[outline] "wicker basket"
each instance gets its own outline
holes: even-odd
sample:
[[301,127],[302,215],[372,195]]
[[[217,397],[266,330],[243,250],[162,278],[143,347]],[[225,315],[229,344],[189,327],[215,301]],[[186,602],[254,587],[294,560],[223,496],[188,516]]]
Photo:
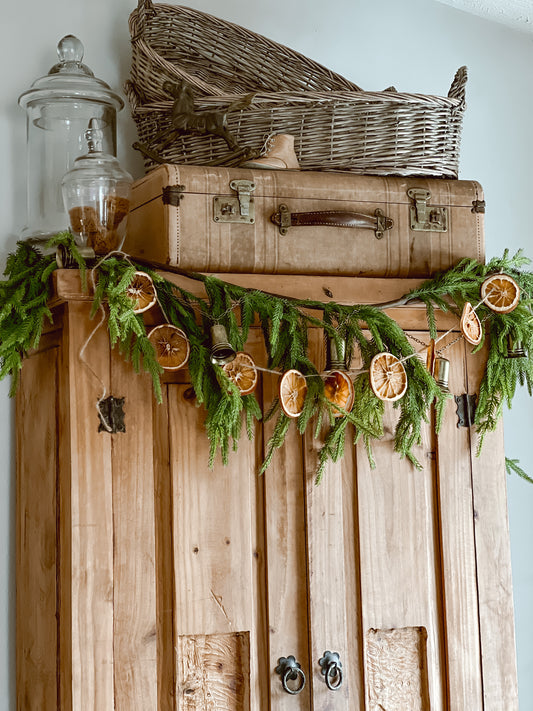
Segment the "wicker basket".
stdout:
[[[147,169],[159,162],[235,166],[242,162],[247,152],[259,153],[269,135],[283,133],[295,136],[295,148],[301,168],[309,170],[346,170],[361,174],[392,175],[457,178],[462,120],[465,107],[466,67],[459,68],[447,97],[400,93],[393,89],[380,92],[367,92],[309,59],[252,32],[189,8],[152,4],[150,0],[140,0],[130,19],[133,53],[131,77],[125,88],[139,135],[139,148],[143,151]],[[184,132],[169,143],[166,137],[170,136],[173,100],[162,86],[169,81],[175,83],[185,81],[195,89],[195,111],[225,114],[228,128],[242,150],[230,150],[223,139],[215,135]],[[247,96],[250,103],[243,108]]]

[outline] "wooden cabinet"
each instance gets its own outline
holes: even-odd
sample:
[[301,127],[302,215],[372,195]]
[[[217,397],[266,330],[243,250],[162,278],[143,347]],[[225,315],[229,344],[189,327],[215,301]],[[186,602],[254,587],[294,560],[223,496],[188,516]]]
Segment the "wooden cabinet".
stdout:
[[[17,710],[134,711],[280,711],[425,710],[511,711],[518,708],[502,431],[488,437],[481,457],[475,457],[475,432],[460,426],[452,399],[438,437],[427,426],[418,456],[424,467],[420,472],[392,452],[394,409],[389,410],[387,435],[374,446],[377,467],[371,470],[363,446],[349,447],[342,462],[328,467],[320,487],[313,484],[319,441],[292,429],[265,476],[257,476],[272,422],[258,428],[253,442],[243,437],[228,466],[209,469],[203,410],[191,399],[186,371],[165,379],[163,405],[155,404],[149,377],[137,374],[109,344],[105,326],[93,332],[88,298],[80,293],[76,271],[57,271],[54,327],[42,338],[40,349],[25,360],[17,404]],[[260,277],[262,289],[322,299],[325,283],[337,299],[352,303],[387,300],[406,292],[415,280],[302,277]],[[453,394],[476,393],[484,355],[472,356],[464,341],[451,332],[446,356],[451,362],[450,388]],[[106,395],[124,399],[124,432],[99,431],[97,402],[105,386]],[[308,681],[299,695],[287,694],[275,669],[280,657],[296,657]],[[327,650],[340,654],[343,682],[338,691],[329,690],[318,662]],[[390,313],[419,340],[427,339],[424,311],[403,307]],[[265,373],[258,395],[265,411],[276,392],[276,377]],[[317,330],[310,336],[312,360],[324,364],[322,336]],[[263,363],[260,331],[252,330],[247,349]],[[234,282],[258,285],[259,277],[238,276]],[[442,316],[443,331],[455,323]]]

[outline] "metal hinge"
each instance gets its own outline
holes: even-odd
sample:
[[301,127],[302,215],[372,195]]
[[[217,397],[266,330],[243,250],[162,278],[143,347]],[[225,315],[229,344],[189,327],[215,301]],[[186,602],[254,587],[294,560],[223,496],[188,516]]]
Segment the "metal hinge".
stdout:
[[248,180],[232,180],[229,187],[237,193],[237,197],[225,196],[215,196],[213,203],[213,218],[214,222],[234,223],[255,224],[255,210],[254,199],[251,194],[255,189],[255,183]]
[[407,191],[408,196],[413,200],[415,204],[410,206],[410,224],[411,230],[418,231],[443,232],[447,232],[448,226],[448,209],[445,207],[433,207],[428,205],[431,195],[428,190],[414,188]]
[[486,204],[485,200],[476,200],[472,201],[472,211],[474,213],[485,213]]
[[465,394],[454,396],[457,408],[456,410],[458,419],[457,427],[471,427],[474,423],[477,404],[477,395],[475,394],[470,395],[465,393]]
[[126,432],[124,420],[125,416],[124,409],[125,398],[116,398],[111,396],[98,402],[98,409],[100,420],[98,432],[110,432],[108,433]]
[[180,202],[184,195],[185,187],[184,185],[177,185],[173,186],[167,186],[163,188],[162,193],[162,198],[163,204],[172,206],[179,207]]

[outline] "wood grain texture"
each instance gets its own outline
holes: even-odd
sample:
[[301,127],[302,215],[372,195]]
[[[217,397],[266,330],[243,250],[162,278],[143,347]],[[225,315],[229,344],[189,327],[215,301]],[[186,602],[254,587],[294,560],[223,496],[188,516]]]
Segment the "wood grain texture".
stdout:
[[431,711],[428,688],[426,640],[428,635],[424,628],[417,627],[388,630],[368,630],[365,641],[365,667],[368,681],[369,711],[405,711]]
[[[315,300],[326,303],[331,302],[347,304],[383,303],[397,299],[423,283],[424,279],[398,278],[381,278],[333,276],[280,275],[233,274],[216,273],[214,276],[242,287],[256,289],[260,280],[261,290],[293,298]],[[56,294],[58,300],[77,300],[86,301],[92,298],[89,293],[82,292],[79,271],[63,269],[54,272]],[[405,328],[424,330],[427,326],[425,308],[420,304],[414,304],[407,307],[388,309],[387,313]],[[161,270],[162,275],[171,282],[197,296],[205,297],[205,292],[202,282]],[[439,326],[444,330],[458,325],[455,315],[437,312],[436,316]]]
[[113,517],[111,437],[105,432],[98,432],[98,418],[96,404],[102,393],[102,381],[109,389],[110,381],[109,339],[105,328],[101,328],[92,338],[85,352],[90,368],[80,358],[80,351],[94,327],[94,323],[88,319],[90,304],[72,302],[68,309],[68,351],[69,425],[71,474],[69,491],[64,492],[68,499],[71,572],[71,626],[65,632],[70,633],[72,653],[72,708],[93,711],[112,709],[114,705],[114,690],[113,667],[114,660],[113,561]]
[[[361,618],[357,589],[354,585],[354,578],[358,577],[358,561],[354,558],[349,559],[354,552],[346,548],[353,537],[354,526],[352,502],[353,492],[349,482],[355,479],[355,459],[349,433],[344,459],[336,464],[329,463],[320,486],[315,484],[318,451],[322,441],[314,438],[312,431],[306,431],[304,438],[305,489],[308,579],[308,603],[310,626],[310,664],[309,677],[312,693],[313,708],[323,711],[356,707],[360,702],[363,686],[359,652],[362,642],[360,630]],[[326,650],[339,653],[344,675],[344,684],[333,694],[327,687],[318,662]],[[309,348],[310,359],[316,363],[323,359],[324,343],[322,334],[318,331],[311,334]],[[349,637],[349,632],[355,632],[356,637]]]
[[[479,640],[479,611],[478,606],[471,463],[470,458],[470,432],[468,428],[458,428],[455,404],[452,400],[447,406],[440,433],[437,438],[437,478],[440,524],[440,542],[442,553],[442,565],[448,694],[450,706],[477,711],[483,710],[482,677]],[[460,340],[444,354],[451,361],[449,387],[452,394],[466,393],[465,341]]]
[[50,711],[58,707],[58,622],[56,616],[59,592],[57,588],[58,557],[56,527],[57,507],[56,487],[57,483],[57,348],[34,356],[25,361],[16,401],[17,417],[17,458],[16,587],[17,705],[18,711]]
[[[307,597],[306,530],[304,506],[304,484],[302,438],[293,423],[288,433],[283,447],[275,452],[273,463],[264,474],[266,557],[268,596],[268,675],[270,690],[270,708],[282,711],[307,711],[310,707],[310,683],[296,696],[291,696],[283,690],[280,677],[274,671],[281,657],[294,656],[309,680],[312,663],[309,656]],[[267,373],[263,377],[263,410],[267,412],[273,399],[277,395],[278,377]],[[275,422],[270,421],[264,424],[264,441],[268,443]]]
[[[503,708],[507,711],[516,711],[518,707],[518,697],[513,602],[511,563],[503,434],[503,425],[501,421],[496,431],[486,436],[480,456],[476,456],[476,436],[472,433],[471,463],[473,487],[475,536],[483,682],[484,711],[498,711]],[[484,355],[474,355],[467,354],[468,392],[473,394],[478,392],[483,371]]]
[[[393,435],[398,415],[391,404],[387,404],[385,414],[385,436],[372,445],[376,464],[375,469],[371,469],[366,452],[362,446],[357,447],[357,497],[359,521],[359,543],[361,554],[361,572],[362,626],[365,634],[371,629],[387,629],[424,627],[428,633],[427,648],[428,686],[432,708],[446,708],[444,638],[442,610],[440,555],[438,532],[439,521],[435,489],[434,450],[435,443],[429,425],[424,425],[422,431],[422,445],[413,450],[423,469],[419,471],[393,451]],[[427,333],[414,333],[417,338],[427,342]],[[369,704],[369,691],[367,686],[366,699]]]
[[158,695],[157,708],[167,711],[175,710],[175,686],[176,654],[174,636],[174,576],[168,572],[173,570],[172,515],[172,490],[170,472],[170,454],[168,396],[167,387],[162,388],[163,403],[159,404],[152,398],[154,492],[155,498],[155,546],[156,580],[157,640],[157,691]]
[[178,691],[177,698],[179,711],[250,711],[250,641],[248,632],[216,635],[195,635],[179,636],[177,642],[177,653],[179,661],[179,668],[177,684]]
[[[232,454],[227,468],[217,461],[212,472],[208,468],[208,444],[203,427],[204,412],[184,397],[185,386],[169,386],[171,469],[173,496],[173,530],[175,605],[175,638],[181,635],[214,634],[250,632],[251,648],[255,652],[257,633],[255,627],[257,599],[253,529],[255,525],[255,487],[258,466],[254,444],[242,439],[238,455]],[[176,679],[178,679],[181,661],[178,656]]]
[[151,379],[147,374],[136,375],[131,366],[119,353],[113,353],[111,373],[112,385],[111,394],[117,398],[124,398],[125,431],[107,435],[112,443],[113,489],[114,584],[113,588],[115,710],[130,711],[133,699],[140,709],[157,708],[157,636],[158,632],[156,598],[155,504],[154,479],[152,401],[153,397]]

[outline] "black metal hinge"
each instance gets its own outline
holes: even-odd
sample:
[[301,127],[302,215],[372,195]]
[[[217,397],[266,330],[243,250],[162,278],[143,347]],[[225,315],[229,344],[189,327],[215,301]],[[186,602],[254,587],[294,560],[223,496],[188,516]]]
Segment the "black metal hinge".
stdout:
[[471,427],[474,423],[477,404],[477,394],[470,395],[465,393],[465,394],[454,396],[457,408],[457,414],[458,420],[457,427]]
[[98,432],[104,432],[115,433],[119,432],[123,433],[126,432],[124,417],[125,419],[124,406],[125,398],[115,398],[111,396],[101,401],[98,404],[98,409],[100,420]]
[[474,213],[485,213],[486,203],[484,200],[474,200],[472,203],[473,206],[472,211]]

